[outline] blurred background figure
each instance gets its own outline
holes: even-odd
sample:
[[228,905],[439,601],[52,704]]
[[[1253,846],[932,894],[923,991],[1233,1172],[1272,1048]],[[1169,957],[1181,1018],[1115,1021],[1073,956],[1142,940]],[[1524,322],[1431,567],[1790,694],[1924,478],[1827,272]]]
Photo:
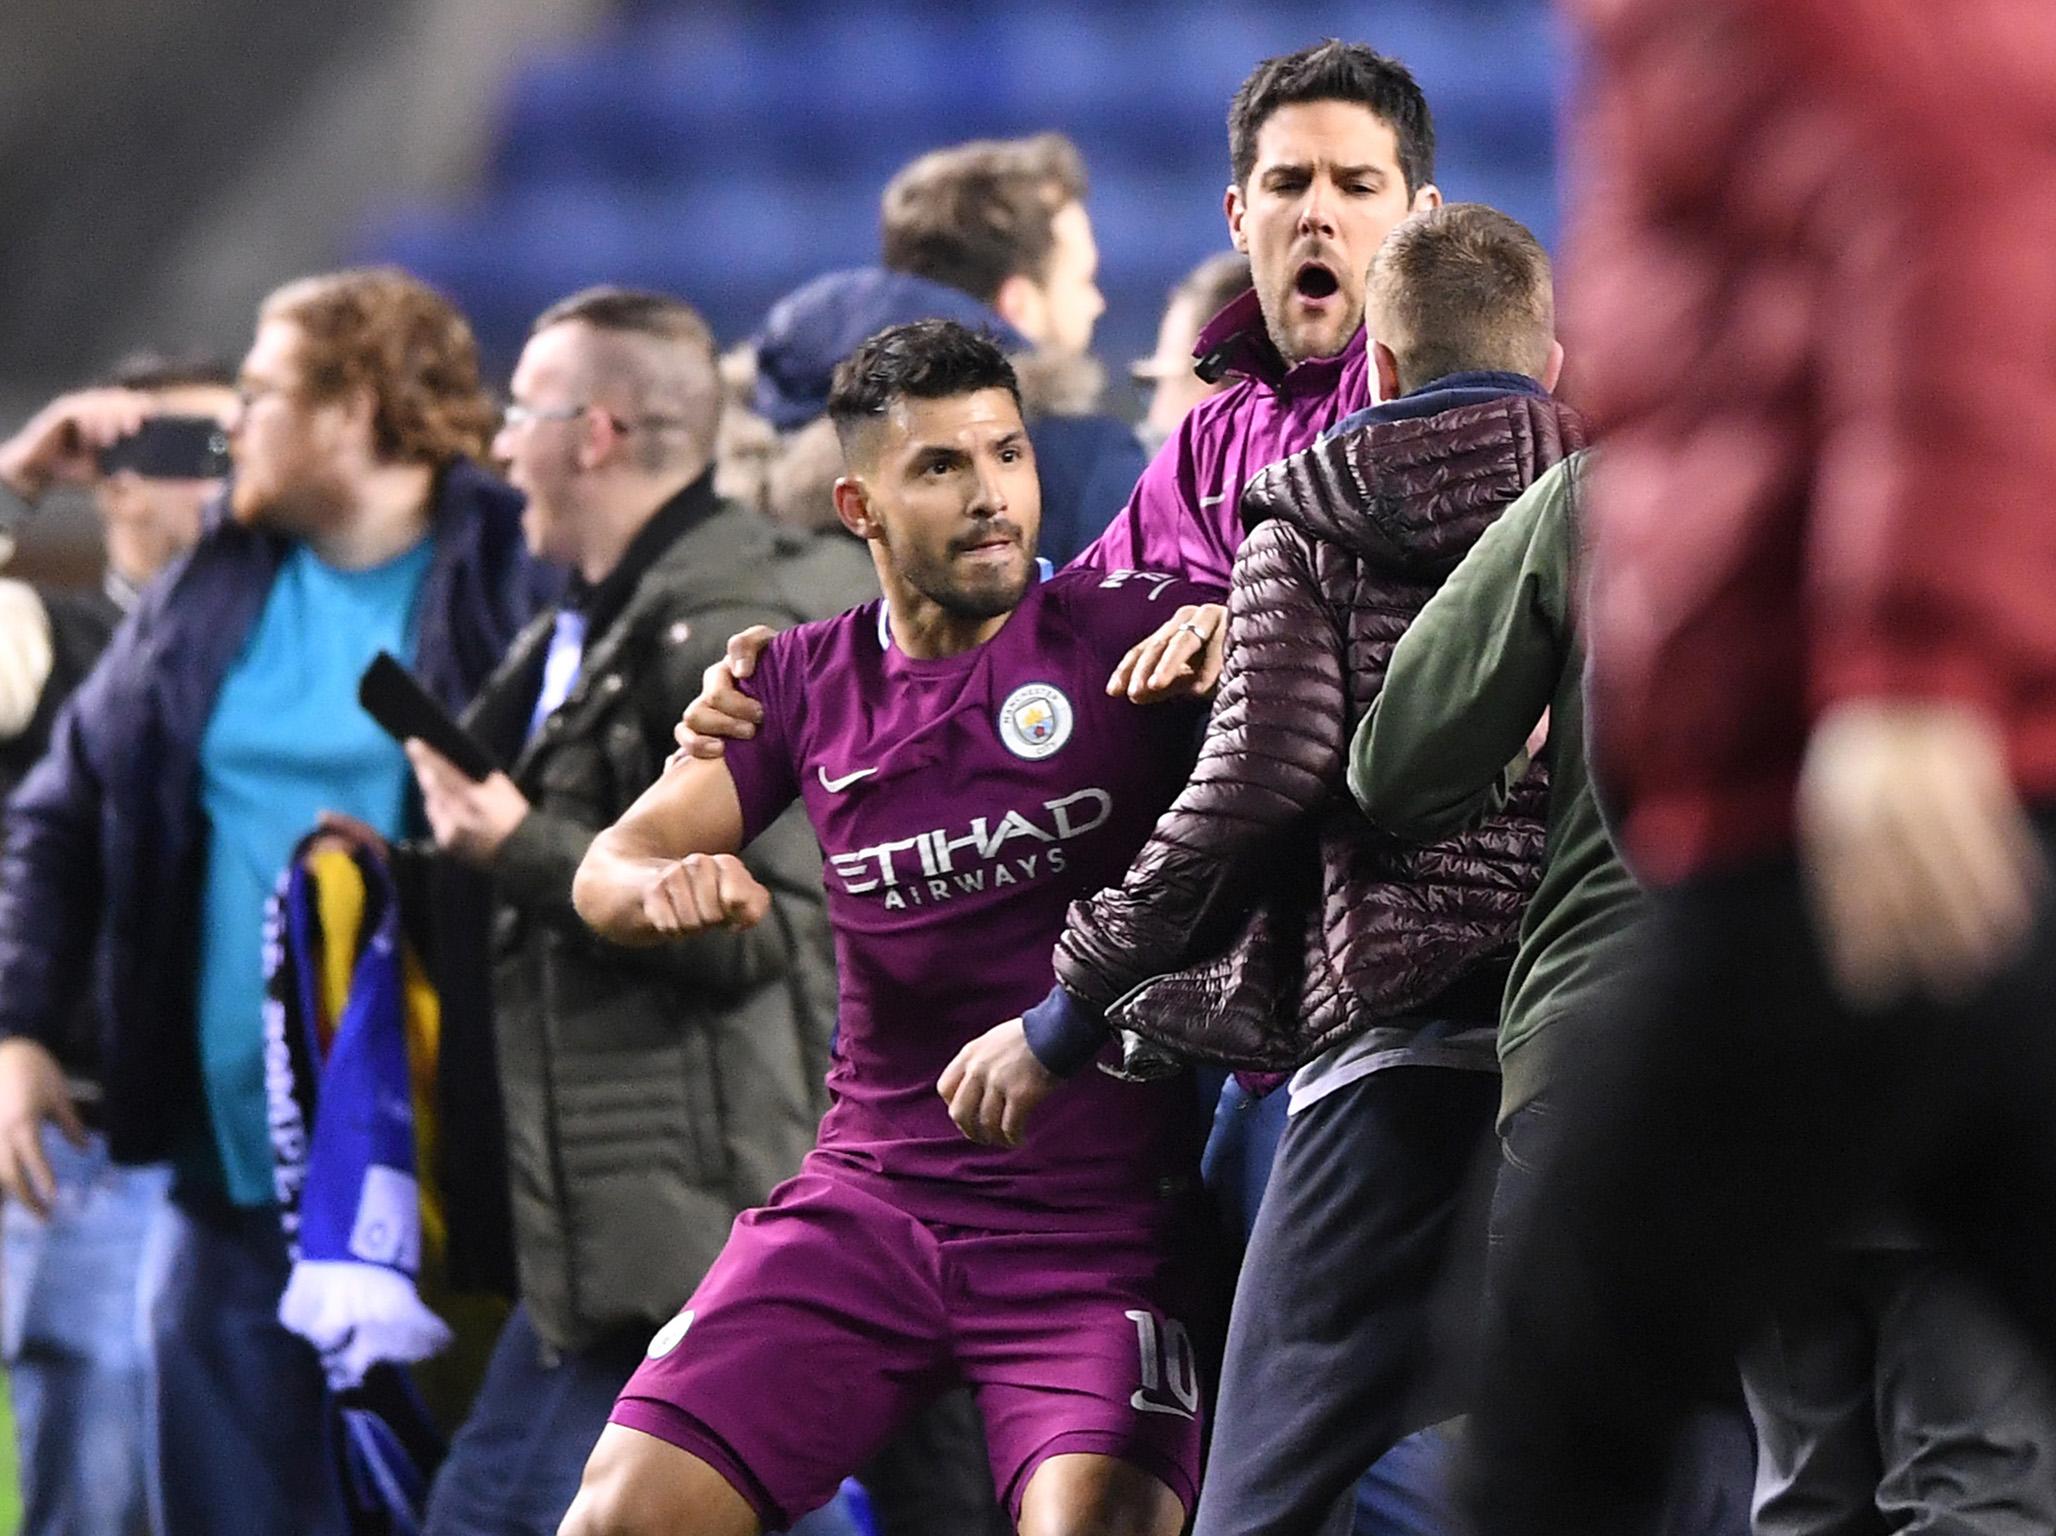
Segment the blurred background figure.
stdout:
[[833,366],[865,339],[890,326],[927,318],[951,319],[993,333],[1013,358],[1046,494],[1042,554],[1061,564],[1101,529],[1125,501],[1145,463],[1135,432],[1100,409],[1105,375],[1088,350],[1104,301],[1096,284],[1098,254],[1086,205],[1086,171],[1074,145],[1058,134],[1020,140],[975,142],[930,152],[899,171],[881,200],[882,267],[830,273],[780,300],[767,317],[754,349],[754,408],[781,434],[766,490],[774,517],[803,527],[834,526],[827,491],[840,467],[824,411]]
[[[331,808],[397,838],[408,820],[411,784],[401,752],[356,704],[358,677],[380,648],[409,661],[448,709],[464,705],[546,589],[520,542],[518,498],[476,466],[492,423],[468,326],[440,296],[397,271],[374,269],[299,280],[267,299],[242,368],[230,440],[235,475],[227,506],[173,577],[152,587],[58,720],[49,749],[10,802],[0,882],[0,1035],[50,1041],[89,987],[100,1018],[104,1124],[113,1155],[124,1162],[173,1161],[172,1199],[154,1228],[144,1274],[153,1375],[152,1478],[163,1536],[217,1531],[227,1509],[251,1530],[340,1533],[344,1520],[321,1360],[276,1317],[289,1263],[274,1190],[262,1022],[264,904],[295,843]],[[69,1095],[47,1059],[20,1047],[0,1058],[0,1101],[20,1105],[17,1124],[64,1120]],[[473,1164],[497,1150],[459,1118],[445,1117],[445,1140]],[[20,1165],[0,1164],[9,1200],[34,1200]],[[463,1057],[446,1020],[444,1062]]]
[[[2056,1360],[2056,906],[2050,881],[2056,833],[2056,264],[2056,9],[1989,0],[1923,7],[1894,0],[1610,0],[1576,6],[1591,47],[1579,99],[1586,151],[1571,313],[1592,354],[1591,399],[1609,436],[1591,469],[1590,713],[1594,778],[1627,863],[1653,891],[1647,935],[1603,1007],[1526,1215],[1515,1220],[1485,1342],[1485,1382],[1465,1445],[1467,1493],[1483,1536],[1634,1531],[1693,1395],[1773,1316],[1789,1377],[1760,1491],[1779,1529],[1793,1415],[1858,1390],[1870,1449],[1954,1444],[1915,1480],[1802,1515],[1805,1530],[1897,1529],[2046,1531],[2049,1472],[2045,1386],[2022,1369]],[[1922,1403],[1891,1388],[1908,1336],[1867,1323],[1888,1310],[1932,1337],[1998,1401]],[[1904,1221],[1960,1270],[1865,1262],[1855,1297],[1835,1297],[1851,1267],[1830,1249],[1884,1216]],[[1871,1381],[1832,1359],[1853,1326]],[[1908,1431],[1890,1420],[1938,1407],[1944,1416]],[[1966,1408],[1990,1437],[1961,1435]]]
[[[133,610],[142,590],[199,538],[205,504],[220,491],[235,397],[232,371],[226,363],[142,354],[123,361],[95,388],[54,399],[0,448],[0,497],[12,497],[20,511],[8,523],[23,522],[49,491],[63,485],[89,488],[104,540],[104,567],[94,587],[78,589],[20,581],[0,581],[0,797],[11,791],[46,746],[56,711],[90,669],[122,616]],[[145,435],[144,424],[166,416],[183,419]],[[204,420],[213,430],[191,430]]]
[[1140,432],[1147,451],[1153,454],[1165,443],[1192,407],[1227,386],[1226,378],[1208,382],[1195,371],[1195,347],[1202,329],[1232,301],[1253,286],[1248,256],[1231,250],[1208,258],[1185,275],[1169,294],[1152,355],[1132,365],[1130,378],[1147,393],[1148,406]]
[[887,185],[880,205],[883,265],[960,289],[981,301],[1032,346],[1060,359],[1085,357],[1106,304],[1097,284],[1100,255],[1086,207],[1087,174],[1074,142],[1052,132],[1027,139],[977,141],[928,152],[906,167]]
[[[101,1133],[98,1016],[84,1002],[52,1033],[0,1040],[7,1082],[38,1086],[0,1097],[0,1155],[25,1198],[7,1202],[0,1253],[0,1351],[8,1370],[20,1457],[24,1536],[141,1536],[148,1530],[143,1430],[148,1392],[138,1297],[145,1236],[167,1188],[164,1168],[115,1164]],[[0,448],[0,492],[30,507],[59,484],[89,487],[104,531],[106,565],[96,586],[76,588],[0,579],[0,799],[10,792],[42,754],[57,715],[147,586],[199,538],[204,505],[219,492],[235,398],[226,363],[138,355],[120,364],[94,389],[59,397]]]

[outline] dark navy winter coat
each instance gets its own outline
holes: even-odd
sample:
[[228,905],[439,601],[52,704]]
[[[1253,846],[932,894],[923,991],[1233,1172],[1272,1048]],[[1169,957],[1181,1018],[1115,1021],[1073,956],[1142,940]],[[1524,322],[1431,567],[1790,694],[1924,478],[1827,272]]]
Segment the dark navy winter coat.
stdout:
[[[115,1157],[128,1163],[164,1158],[201,1092],[197,1065],[196,983],[205,831],[197,771],[200,742],[226,674],[258,617],[289,546],[281,536],[218,517],[189,556],[154,584],[55,722],[50,748],[10,801],[0,871],[0,1037],[28,1036],[56,1046],[75,999],[90,985],[101,1021],[97,1071],[105,1094],[100,1114]],[[461,460],[442,473],[436,489],[433,559],[421,594],[416,672],[453,714],[470,699],[524,623],[556,585],[523,547],[518,493]]]

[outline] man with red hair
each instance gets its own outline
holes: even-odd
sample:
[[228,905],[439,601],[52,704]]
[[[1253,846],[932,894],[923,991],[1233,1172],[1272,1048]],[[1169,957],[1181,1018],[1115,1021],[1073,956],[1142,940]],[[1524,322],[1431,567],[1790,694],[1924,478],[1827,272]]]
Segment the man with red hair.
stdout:
[[[347,1524],[321,1359],[276,1317],[289,1266],[274,1183],[263,1025],[265,900],[297,841],[325,810],[342,812],[394,839],[413,814],[406,758],[356,703],[359,675],[382,648],[403,657],[449,710],[469,701],[548,585],[522,545],[519,496],[480,468],[494,421],[468,323],[443,297],[396,269],[305,278],[269,296],[239,373],[229,493],[188,557],[149,589],[53,726],[49,748],[10,803],[0,872],[0,1124],[17,1154],[0,1161],[0,1186],[11,1200],[31,1196],[19,1150],[68,1108],[64,1081],[46,1049],[89,991],[101,1022],[102,1121],[117,1162],[171,1161],[175,1179],[147,1272],[158,1520],[164,1536],[237,1530],[340,1536]],[[442,1171],[454,1223],[491,1213],[497,1104],[459,1100],[445,1091],[443,1144],[465,1150]],[[446,1067],[482,1025],[453,992],[441,1017]],[[490,1075],[446,1072],[444,1084]]]

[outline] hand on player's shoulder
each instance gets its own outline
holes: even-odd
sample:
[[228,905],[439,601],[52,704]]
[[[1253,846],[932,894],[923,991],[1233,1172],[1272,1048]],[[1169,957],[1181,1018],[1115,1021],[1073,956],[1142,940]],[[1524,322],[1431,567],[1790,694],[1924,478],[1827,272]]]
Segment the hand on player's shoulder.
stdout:
[[751,675],[763,651],[776,634],[769,626],[755,625],[729,638],[722,656],[706,668],[702,676],[700,694],[686,707],[673,733],[681,754],[706,759],[721,758],[728,740],[751,740],[764,716],[763,706],[743,692],[739,683]]
[[1115,697],[1125,696],[1133,703],[1148,704],[1209,698],[1217,687],[1224,662],[1228,614],[1225,606],[1217,603],[1186,603],[1176,608],[1158,627],[1125,654],[1107,683],[1107,693]]

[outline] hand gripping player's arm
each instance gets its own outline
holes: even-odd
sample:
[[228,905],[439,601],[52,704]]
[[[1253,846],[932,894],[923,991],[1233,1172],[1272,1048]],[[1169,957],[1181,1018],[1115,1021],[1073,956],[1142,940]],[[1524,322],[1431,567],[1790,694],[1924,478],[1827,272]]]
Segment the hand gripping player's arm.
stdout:
[[595,838],[578,869],[573,888],[573,903],[580,917],[602,936],[623,946],[651,945],[714,928],[747,929],[762,920],[770,908],[770,894],[737,857],[743,834],[743,813],[732,776],[723,762],[686,759],[677,762],[614,823]]

